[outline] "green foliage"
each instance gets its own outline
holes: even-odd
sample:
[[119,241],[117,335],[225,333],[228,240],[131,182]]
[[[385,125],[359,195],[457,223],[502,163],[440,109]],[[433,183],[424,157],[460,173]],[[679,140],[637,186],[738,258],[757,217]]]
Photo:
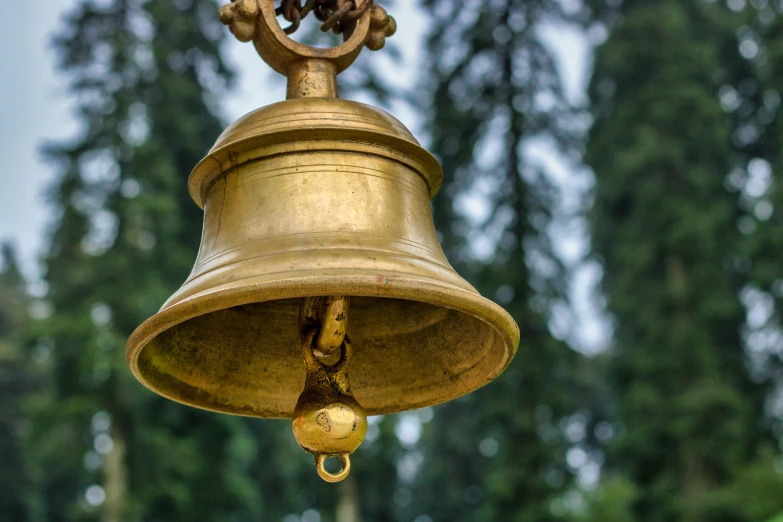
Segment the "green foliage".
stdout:
[[25,396],[35,384],[34,376],[30,371],[23,349],[22,336],[28,320],[27,312],[30,300],[25,288],[25,281],[20,271],[15,253],[10,245],[3,244],[0,253],[0,522],[25,522],[29,520],[27,503],[30,489],[30,471],[22,450],[23,433],[27,429],[23,403]]
[[750,521],[765,520],[783,511],[783,473],[779,461],[776,464],[774,451],[764,451],[758,458],[752,461],[741,470],[737,477],[733,493],[735,502],[745,519]]
[[613,477],[605,480],[597,490],[590,492],[587,496],[587,507],[585,513],[575,516],[574,520],[581,522],[632,522],[636,520],[633,512],[633,505],[638,496],[637,490],[634,484],[621,477]]
[[[564,344],[553,339],[547,327],[549,309],[564,300],[565,280],[562,266],[552,250],[548,235],[558,194],[542,167],[524,151],[526,143],[533,138],[542,138],[568,152],[576,135],[566,122],[577,113],[566,100],[553,57],[537,35],[544,21],[568,21],[558,1],[513,1],[462,3],[435,0],[424,3],[433,23],[427,44],[431,146],[442,162],[447,177],[441,193],[434,201],[435,219],[450,262],[485,295],[493,296],[510,311],[521,327],[521,346],[512,365],[498,380],[478,392],[436,408],[434,420],[426,426],[420,449],[424,461],[413,487],[415,492],[410,515],[425,513],[435,521],[490,520],[546,521],[558,518],[549,507],[571,482],[571,472],[565,464],[565,452],[569,444],[559,427],[560,419],[576,410],[573,367],[577,356]],[[472,196],[482,198],[489,214],[478,222],[467,217],[459,203]],[[491,253],[478,256],[470,249],[475,239],[489,240]],[[542,95],[552,102],[544,105],[537,103]]]
[[[742,215],[738,222],[742,229],[748,264],[748,285],[743,296],[745,305],[756,313],[749,317],[746,339],[752,356],[752,372],[758,380],[775,380],[780,390],[783,365],[779,342],[770,335],[779,331],[783,322],[783,272],[779,261],[783,251],[783,217],[778,210],[783,202],[783,184],[782,180],[783,154],[781,147],[783,132],[783,120],[780,116],[780,97],[783,90],[783,79],[779,73],[783,60],[783,6],[776,4],[757,10],[751,10],[739,34],[740,42],[760,41],[759,54],[751,61],[753,75],[727,92],[729,97],[736,96],[736,101],[725,108],[739,124],[733,140],[739,151],[736,166],[729,179],[731,188],[738,193]],[[778,436],[783,435],[783,416],[778,406],[773,424]]]
[[736,82],[748,69],[738,52],[734,30],[741,21],[716,4],[697,1],[625,2],[610,37],[598,50],[591,92],[596,119],[590,138],[586,159],[597,175],[596,202],[592,214],[594,250],[602,257],[605,269],[604,286],[616,324],[616,347],[610,372],[618,417],[626,429],[609,454],[609,468],[624,472],[639,492],[634,505],[634,521],[747,521],[730,492],[745,465],[768,436],[763,427],[763,406],[768,387],[751,380],[741,332],[746,316],[739,295],[745,280],[741,235],[736,225],[740,212],[736,196],[726,190],[724,179],[734,166],[736,150],[732,139],[737,123],[723,109],[718,94],[724,84]]

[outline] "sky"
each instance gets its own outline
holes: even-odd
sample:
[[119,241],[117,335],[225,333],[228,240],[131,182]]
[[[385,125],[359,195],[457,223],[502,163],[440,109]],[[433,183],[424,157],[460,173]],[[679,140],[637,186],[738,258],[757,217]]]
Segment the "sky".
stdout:
[[[12,241],[18,248],[22,256],[26,273],[34,274],[35,254],[41,249],[43,234],[49,214],[42,197],[46,182],[52,179],[53,170],[43,162],[39,153],[40,147],[46,140],[63,139],[75,132],[77,126],[69,114],[67,100],[61,88],[62,82],[54,76],[52,56],[49,47],[50,36],[63,10],[73,3],[69,0],[59,0],[55,2],[22,2],[14,7],[15,15],[0,17],[0,69],[8,74],[0,89],[0,157],[4,158],[0,175],[0,241]],[[36,23],[20,23],[21,19]]]
[[[53,219],[52,207],[46,203],[45,192],[54,180],[57,171],[42,158],[41,147],[46,143],[66,140],[77,132],[78,128],[65,87],[65,80],[56,73],[51,39],[62,17],[79,0],[56,0],[49,2],[17,2],[13,16],[0,17],[0,70],[13,71],[12,80],[0,83],[0,156],[4,159],[0,173],[0,241],[10,241],[17,249],[25,273],[31,280],[41,276],[39,260],[46,247],[48,228]],[[252,45],[228,37],[224,53],[227,62],[238,74],[236,85],[225,97],[221,108],[226,124],[254,109],[285,98],[285,84],[259,59]],[[552,26],[544,29],[541,36],[556,54],[567,92],[572,100],[578,102],[584,99],[590,64],[590,47],[584,34],[572,28]],[[409,86],[416,81],[426,27],[426,17],[420,11],[418,0],[397,0],[391,13],[397,18],[400,29],[394,38],[403,56],[402,65],[389,62],[389,81]],[[585,266],[576,271],[573,298],[581,339],[573,342],[585,344],[584,351],[594,351],[606,343],[608,329],[601,325],[600,312],[596,311],[594,289],[601,272],[595,266]],[[591,178],[576,166],[567,164],[544,143],[532,143],[527,152],[539,157],[564,190],[564,198],[577,197]],[[586,251],[588,240],[584,232],[569,233],[562,231],[559,244],[563,256],[578,260]],[[394,114],[426,145],[427,139],[420,131],[422,124],[416,113],[402,105],[394,108]],[[482,214],[481,201],[465,201],[467,211]],[[576,0],[562,0],[564,4],[577,4]],[[22,24],[19,20],[36,21]],[[381,51],[378,59],[386,59]]]

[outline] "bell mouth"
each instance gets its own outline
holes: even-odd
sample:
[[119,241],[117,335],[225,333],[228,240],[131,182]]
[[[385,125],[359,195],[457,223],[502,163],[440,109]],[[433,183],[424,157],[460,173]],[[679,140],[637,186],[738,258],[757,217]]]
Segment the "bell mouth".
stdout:
[[272,418],[290,418],[305,380],[298,325],[300,298],[315,295],[351,295],[348,331],[355,352],[349,372],[353,394],[370,415],[386,414],[438,404],[469,393],[491,381],[508,366],[519,344],[519,331],[515,322],[501,307],[475,293],[443,283],[382,276],[319,276],[213,290],[170,305],[141,325],[131,336],[126,347],[126,358],[134,375],[148,388],[168,398],[195,407],[232,414]]

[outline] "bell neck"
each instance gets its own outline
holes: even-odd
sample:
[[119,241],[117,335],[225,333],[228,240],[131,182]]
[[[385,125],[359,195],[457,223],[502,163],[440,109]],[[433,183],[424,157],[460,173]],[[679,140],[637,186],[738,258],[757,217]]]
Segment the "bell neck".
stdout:
[[289,63],[287,70],[287,99],[304,98],[339,98],[337,82],[337,66],[333,61],[315,58],[306,58]]

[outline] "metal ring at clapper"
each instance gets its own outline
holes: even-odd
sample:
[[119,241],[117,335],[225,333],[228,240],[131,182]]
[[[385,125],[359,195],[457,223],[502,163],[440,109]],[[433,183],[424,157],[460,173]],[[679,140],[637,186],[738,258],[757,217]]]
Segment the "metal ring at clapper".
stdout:
[[[318,475],[325,481],[331,483],[336,483],[342,481],[349,475],[351,469],[350,456],[346,453],[333,455],[327,454],[319,454],[315,456],[315,463]],[[341,471],[335,474],[329,473],[325,468],[325,460],[332,457],[340,459],[342,466]]]

